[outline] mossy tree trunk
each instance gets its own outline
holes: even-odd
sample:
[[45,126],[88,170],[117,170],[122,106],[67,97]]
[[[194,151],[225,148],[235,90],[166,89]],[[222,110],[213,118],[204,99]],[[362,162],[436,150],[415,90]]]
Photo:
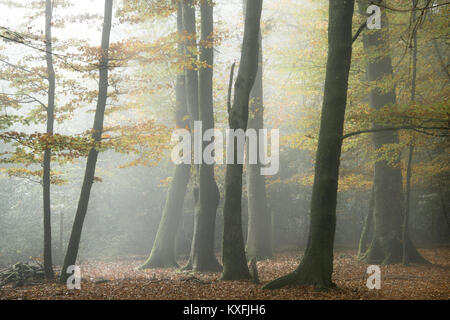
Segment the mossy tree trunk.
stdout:
[[301,285],[313,285],[320,288],[335,287],[332,281],[333,263],[333,249],[336,220],[336,209],[339,169],[345,111],[347,98],[348,78],[351,61],[352,47],[352,19],[354,7],[354,1],[341,1],[329,0],[328,50],[328,55],[325,84],[318,148],[316,155],[314,183],[312,194],[310,216],[311,220],[308,243],[305,253],[297,269],[291,273],[266,284],[264,289],[274,289],[286,286]]
[[[75,265],[84,221],[87,212],[91,188],[94,181],[96,165],[99,152],[94,145],[89,152],[86,167],[83,183],[69,242],[65,257],[63,266],[60,277],[60,281],[64,283],[70,275],[67,272],[67,268],[72,265]],[[102,131],[107,98],[108,84],[108,71],[109,49],[110,37],[112,21],[112,14],[113,0],[105,0],[103,30],[102,28],[101,55],[99,65],[99,89],[94,121],[92,137],[96,144],[101,141]]]
[[[396,158],[391,165],[387,160],[380,160],[375,163],[374,172],[375,198],[375,228],[374,236],[368,249],[363,258],[367,263],[400,263],[402,259],[402,234],[401,227],[404,210],[403,203],[403,190],[402,173],[399,164],[400,159]],[[392,63],[389,52],[388,33],[388,22],[385,10],[381,6],[381,29],[367,30],[364,34],[363,39],[364,49],[368,58],[367,67],[367,79],[374,87],[376,82],[386,78],[392,78],[393,74]],[[395,87],[388,91],[375,87],[369,92],[369,104],[371,108],[378,110],[388,105],[396,103]],[[399,140],[397,132],[393,131],[373,132],[373,142],[376,151],[387,145],[397,144]],[[408,237],[406,241],[408,260],[412,262],[425,262],[425,260],[416,249]],[[359,1],[360,12],[365,13],[368,4],[364,1]],[[383,125],[374,123],[373,128],[378,129],[383,128]]]
[[[175,243],[179,222],[182,216],[184,200],[190,176],[191,165],[187,164],[178,164],[175,169],[172,181],[169,188],[161,219],[153,246],[150,254],[147,260],[139,269],[179,267],[176,261]],[[187,112],[187,108],[185,82],[185,77],[184,72],[177,76],[176,85],[176,103],[175,118],[177,127],[184,128],[189,125],[186,120]],[[181,35],[183,31],[182,14],[182,6],[179,1],[177,13],[177,32]],[[178,44],[178,54],[184,55],[184,46],[182,40]]]
[[[243,164],[238,164],[237,147],[237,139],[233,137],[234,141],[234,163],[226,165],[225,196],[225,201],[223,214],[224,218],[224,225],[222,249],[223,251],[223,267],[222,280],[231,280],[250,279],[250,275],[245,254],[244,242],[242,228],[242,214],[241,210],[242,200],[242,182]],[[245,131],[247,128],[249,112],[249,99],[250,93],[254,84],[258,68],[260,22],[262,7],[262,0],[251,0],[247,2],[247,8],[245,18],[245,28],[239,70],[235,84],[234,101],[232,106],[229,111],[229,123],[230,129],[234,130],[241,129]],[[230,152],[227,145],[227,153]]]

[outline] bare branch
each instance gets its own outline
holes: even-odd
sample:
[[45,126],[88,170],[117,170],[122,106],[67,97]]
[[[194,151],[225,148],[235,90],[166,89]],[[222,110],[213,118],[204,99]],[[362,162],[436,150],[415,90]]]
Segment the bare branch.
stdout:
[[420,133],[424,134],[433,135],[425,130],[438,130],[449,131],[450,127],[433,127],[411,126],[401,126],[399,127],[394,127],[382,128],[363,130],[358,131],[349,133],[344,135],[342,138],[343,140],[354,136],[367,133],[371,133],[389,131],[409,130],[413,130]]

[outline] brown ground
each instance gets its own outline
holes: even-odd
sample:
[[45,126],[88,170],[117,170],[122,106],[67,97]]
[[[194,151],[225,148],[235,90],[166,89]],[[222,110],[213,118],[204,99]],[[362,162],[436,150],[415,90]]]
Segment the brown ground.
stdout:
[[[180,272],[175,269],[158,269],[143,271],[134,270],[144,261],[126,260],[115,262],[97,262],[85,263],[81,265],[83,279],[80,290],[68,290],[65,285],[53,283],[44,283],[18,288],[7,286],[0,288],[0,299],[129,299],[228,299],[244,300],[249,299],[409,299],[450,299],[450,248],[420,249],[420,252],[434,265],[424,266],[407,266],[397,265],[381,266],[382,280],[380,290],[370,290],[365,286],[368,277],[366,273],[367,265],[355,260],[355,250],[336,250],[333,280],[338,285],[338,289],[325,292],[317,292],[311,287],[290,288],[271,291],[260,289],[263,284],[296,268],[300,253],[281,253],[276,255],[274,259],[258,262],[258,269],[262,285],[257,285],[247,281],[220,281],[220,273],[199,274]],[[112,281],[100,283],[94,283],[100,279],[106,279]]]

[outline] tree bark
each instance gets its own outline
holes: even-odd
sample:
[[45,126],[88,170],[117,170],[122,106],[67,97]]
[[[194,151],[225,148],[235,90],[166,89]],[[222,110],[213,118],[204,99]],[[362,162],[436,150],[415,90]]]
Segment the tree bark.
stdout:
[[[94,145],[89,152],[87,162],[83,183],[76,213],[67,250],[61,274],[60,281],[64,283],[68,279],[67,268],[72,265],[75,265],[84,221],[87,211],[91,188],[94,181],[96,165],[99,152]],[[92,138],[96,144],[100,143],[103,129],[104,116],[106,105],[108,86],[108,69],[109,47],[112,19],[112,14],[113,0],[105,0],[104,15],[104,20],[102,33],[101,50],[101,56],[99,66],[99,88],[98,97],[93,128]]]
[[[401,169],[398,164],[400,160],[396,159],[392,166],[385,160],[380,160],[375,163],[374,173],[375,195],[375,230],[373,239],[363,259],[368,263],[400,263],[402,259],[402,235],[401,228],[403,212],[403,186]],[[385,10],[381,7],[382,16],[381,21],[381,29],[367,31],[363,37],[364,50],[370,59],[367,65],[367,77],[369,82],[373,84],[382,79],[393,76],[392,62],[389,54],[388,31],[388,22]],[[378,110],[388,105],[396,103],[395,87],[387,92],[374,87],[369,94],[369,104],[371,108]],[[397,132],[389,131],[373,132],[373,141],[375,150],[380,150],[384,145],[397,144],[399,140]],[[414,246],[408,236],[407,245],[408,260],[412,262],[424,262],[423,258]],[[359,10],[364,13],[367,6],[367,2],[359,1]],[[384,126],[374,123],[374,129],[382,129]]]
[[[183,205],[188,183],[189,182],[191,166],[186,164],[180,164],[176,166],[167,196],[161,219],[152,249],[148,259],[139,269],[179,267],[176,261],[175,244],[176,236],[183,210]],[[176,108],[175,115],[177,127],[184,128],[189,125],[186,121],[187,111],[187,107],[185,83],[185,77],[184,72],[177,76],[176,85]],[[181,35],[184,29],[182,19],[182,5],[179,1],[177,13],[177,24],[178,34]],[[180,56],[184,55],[184,47],[183,42],[179,41],[177,50]]]
[[352,50],[352,19],[354,7],[354,1],[341,1],[329,0],[328,55],[325,85],[318,148],[316,155],[315,174],[311,201],[310,228],[308,243],[305,253],[298,267],[294,272],[270,282],[263,287],[267,289],[274,289],[290,285],[313,285],[320,288],[327,288],[336,286],[332,283],[333,261],[333,249],[336,220],[336,209],[339,169],[343,130],[347,96],[348,80]]
[[[45,277],[48,279],[54,279],[54,273],[52,263],[52,251],[51,228],[51,197],[50,193],[51,181],[51,148],[49,147],[44,150],[43,171],[43,210],[44,238],[44,267]],[[47,117],[47,124],[46,133],[53,136],[55,98],[55,73],[53,64],[52,49],[52,36],[51,32],[52,18],[52,12],[53,6],[51,0],[46,0],[45,19],[46,58],[47,68],[47,77],[49,85],[48,90]]]
[[[248,164],[249,155],[247,158],[247,186],[248,208],[248,229],[246,246],[247,260],[254,258],[258,260],[272,257],[272,239],[269,235],[271,234],[271,216],[267,207],[265,176],[261,174],[261,164],[258,157],[258,164]],[[249,109],[250,113],[248,127],[256,130],[259,141],[259,129],[263,129],[264,125],[263,85],[263,63],[262,36],[260,32],[258,37],[259,41],[258,70],[253,87],[250,93]],[[259,155],[259,143],[257,150]]]

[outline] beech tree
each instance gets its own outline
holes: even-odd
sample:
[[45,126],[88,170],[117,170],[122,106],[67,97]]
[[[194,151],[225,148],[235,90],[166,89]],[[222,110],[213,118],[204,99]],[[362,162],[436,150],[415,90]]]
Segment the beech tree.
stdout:
[[[214,128],[213,97],[213,70],[214,60],[213,33],[214,29],[213,6],[211,1],[206,0],[200,2],[201,24],[201,39],[199,45],[197,43],[195,10],[194,1],[183,1],[183,15],[184,25],[188,38],[186,48],[191,63],[186,69],[186,92],[191,122],[191,132],[194,132],[194,121],[200,120],[202,124],[201,136],[206,130]],[[220,271],[221,267],[215,256],[214,247],[214,240],[216,213],[220,197],[219,191],[214,176],[214,165],[206,164],[194,165],[195,177],[193,192],[195,204],[194,213],[194,227],[189,260],[184,270],[209,271]],[[194,64],[197,60],[196,50],[199,46],[200,53],[198,67]],[[206,142],[202,142],[204,147],[209,144]]]
[[[44,269],[46,278],[50,279],[54,277],[54,274],[52,264],[52,252],[51,229],[51,198],[50,194],[51,178],[51,148],[49,147],[44,150],[43,171],[43,185],[44,231]],[[55,73],[53,64],[52,47],[52,35],[51,31],[52,27],[52,18],[53,4],[51,0],[46,0],[45,13],[45,34],[46,52],[47,74],[49,86],[48,89],[48,102],[46,107],[47,115],[47,126],[46,133],[49,135],[53,135],[55,101]]]
[[[257,259],[263,259],[272,257],[272,234],[271,215],[268,209],[266,193],[266,180],[264,175],[261,175],[261,163],[259,158],[257,164],[249,164],[247,155],[246,175],[248,206],[248,227],[246,247],[246,253],[248,261],[254,257]],[[258,37],[259,48],[258,63],[258,68],[254,84],[250,93],[249,106],[249,116],[248,127],[256,130],[259,142],[259,130],[264,128],[264,111],[263,88],[263,63],[262,34],[260,30]],[[259,155],[259,143],[256,149]]]
[[[179,222],[182,216],[184,200],[190,176],[191,166],[187,164],[178,164],[175,168],[172,181],[169,188],[161,219],[153,246],[149,257],[139,269],[171,267],[178,267],[178,263],[176,262],[175,243]],[[186,119],[188,115],[187,108],[185,81],[185,74],[182,72],[177,75],[176,82],[176,105],[175,118],[177,127],[182,128],[189,127],[189,123]],[[177,47],[178,55],[184,56],[184,41],[182,40],[183,30],[182,3],[179,1],[177,5],[177,29],[179,38]]]
[[[224,216],[223,245],[222,246],[223,267],[222,280],[230,280],[249,279],[250,275],[245,254],[242,227],[241,203],[242,199],[242,181],[243,165],[238,163],[237,146],[238,139],[234,135],[234,162],[226,166]],[[228,110],[228,119],[230,129],[236,130],[240,129],[245,131],[247,128],[249,113],[249,99],[250,93],[254,84],[258,68],[260,22],[262,7],[262,0],[252,0],[247,2],[247,7],[245,17],[245,27],[239,68],[234,88],[235,88],[233,105]]]
[[274,289],[290,285],[313,285],[320,288],[327,288],[336,286],[332,283],[333,261],[333,250],[336,221],[336,210],[339,170],[344,121],[347,98],[348,79],[352,52],[352,19],[354,7],[354,0],[339,1],[329,0],[328,42],[328,53],[325,84],[318,147],[316,155],[315,171],[310,213],[310,227],[307,248],[297,269],[291,273],[266,284],[263,288]]
[[[404,214],[403,196],[403,185],[402,172],[399,163],[400,159],[398,158],[392,163],[385,159],[377,160],[374,167],[374,235],[366,252],[362,255],[362,259],[369,263],[397,263],[402,261],[402,218]],[[375,110],[379,110],[387,106],[396,104],[396,94],[393,84],[387,90],[376,85],[378,81],[393,77],[393,70],[388,39],[388,22],[384,7],[380,7],[381,13],[381,29],[367,30],[363,35],[363,43],[368,62],[366,68],[367,78],[371,88],[369,95],[369,106]],[[393,144],[399,144],[398,131],[389,130],[381,131],[387,127],[375,122],[373,128],[378,131],[374,132],[372,137],[375,150],[379,150]],[[426,261],[416,249],[408,235],[405,239],[407,260],[411,262],[422,262]],[[366,12],[367,2],[358,1],[360,13]]]
[[[216,213],[220,197],[219,190],[215,181],[213,164],[205,164],[203,160],[198,173],[199,186],[198,199],[198,207],[195,213],[194,231],[191,252],[191,261],[193,270],[202,271],[220,271],[222,268],[215,257],[214,246],[214,241]],[[202,136],[206,130],[214,128],[213,97],[213,73],[214,57],[213,34],[214,29],[213,8],[212,2],[208,0],[200,1],[201,25],[200,58],[200,64],[207,64],[199,68],[199,118],[202,123]],[[203,142],[203,150],[208,144],[207,142]]]
[[60,282],[65,282],[69,276],[66,271],[70,265],[75,265],[84,221],[88,207],[91,189],[94,181],[96,165],[99,152],[98,148],[102,138],[103,126],[107,98],[108,88],[108,71],[109,51],[110,37],[112,21],[112,16],[113,0],[105,0],[104,15],[101,44],[101,49],[99,65],[99,84],[98,97],[92,133],[92,138],[95,144],[90,150],[88,155],[84,178],[69,242],[64,260],[64,262],[60,277]]

